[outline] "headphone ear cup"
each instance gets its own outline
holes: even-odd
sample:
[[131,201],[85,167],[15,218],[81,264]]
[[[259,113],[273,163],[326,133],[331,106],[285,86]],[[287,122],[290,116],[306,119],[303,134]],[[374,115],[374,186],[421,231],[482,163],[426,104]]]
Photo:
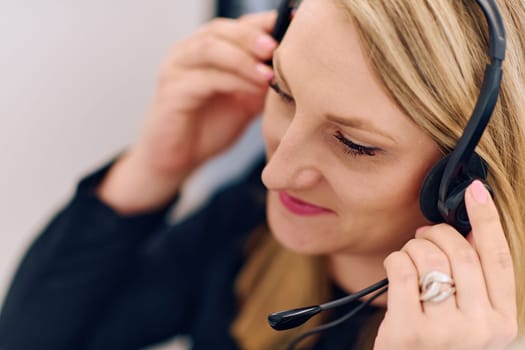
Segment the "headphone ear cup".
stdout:
[[[444,170],[450,158],[450,154],[436,163],[428,173],[422,185],[420,192],[420,208],[425,217],[430,221],[436,223],[441,223],[446,221],[446,213],[441,213],[438,206],[439,196],[439,190]],[[486,180],[488,173],[486,163],[480,156],[474,153],[469,161],[464,179],[452,179],[445,202],[448,207],[453,206],[463,222],[463,211],[466,215],[464,208],[464,192],[473,179]]]
[[448,155],[437,162],[426,175],[421,188],[419,197],[420,203],[420,208],[425,217],[430,221],[434,223],[440,223],[445,221],[438,208],[439,190],[442,176],[450,155]]

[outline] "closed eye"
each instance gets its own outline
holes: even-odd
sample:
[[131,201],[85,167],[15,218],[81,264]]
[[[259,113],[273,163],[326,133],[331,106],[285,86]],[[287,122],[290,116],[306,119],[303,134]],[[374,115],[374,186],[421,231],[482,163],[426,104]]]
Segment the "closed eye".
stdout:
[[338,141],[345,145],[346,149],[345,151],[346,153],[358,156],[358,155],[375,156],[377,151],[381,149],[373,147],[368,147],[355,143],[347,138],[340,132],[336,132],[334,136]]
[[[345,146],[345,153],[350,154],[356,156],[375,156],[377,151],[382,149],[374,147],[369,147],[358,144],[345,137],[341,132],[336,132],[334,136],[337,140]],[[273,79],[269,84],[269,86],[280,98],[283,102],[289,105],[295,105],[295,101],[293,97],[287,93],[283,91],[279,84]]]
[[272,80],[269,84],[270,88],[275,91],[274,92],[278,94],[282,101],[288,104],[294,104],[295,102],[294,98],[282,90],[278,83],[274,80]]

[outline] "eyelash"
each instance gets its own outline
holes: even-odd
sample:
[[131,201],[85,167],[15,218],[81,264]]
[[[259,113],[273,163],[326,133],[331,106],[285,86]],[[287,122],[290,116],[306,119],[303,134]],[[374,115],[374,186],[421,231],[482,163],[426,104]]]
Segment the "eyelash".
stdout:
[[346,147],[345,153],[351,154],[357,156],[375,156],[378,149],[376,148],[366,147],[355,143],[343,136],[340,132],[335,132],[337,133],[333,136]]
[[[364,146],[355,143],[344,136],[341,132],[337,131],[333,136],[341,143],[345,146],[345,153],[350,154],[354,156],[375,156],[378,149]],[[274,80],[269,83],[270,88],[277,94],[284,103],[289,104],[296,104],[293,98],[282,90],[278,83]]]
[[275,80],[271,80],[269,84],[270,88],[281,98],[281,100],[287,104],[295,104],[295,103],[294,99],[283,91],[279,85]]

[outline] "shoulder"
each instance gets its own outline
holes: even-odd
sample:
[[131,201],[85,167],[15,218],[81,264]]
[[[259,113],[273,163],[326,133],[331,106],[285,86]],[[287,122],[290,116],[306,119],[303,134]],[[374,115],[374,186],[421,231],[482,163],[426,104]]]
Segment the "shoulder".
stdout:
[[243,174],[217,190],[200,208],[191,214],[177,221],[165,231],[166,240],[172,245],[185,245],[192,250],[198,246],[202,252],[207,251],[213,251],[219,248],[224,250],[227,246],[238,245],[235,243],[244,241],[254,229],[266,221],[266,189],[259,178],[265,162],[260,158]]
[[266,204],[266,190],[261,180],[261,173],[265,163],[264,159],[260,158],[253,162],[247,170],[217,189],[203,204],[201,208],[193,214],[205,222],[211,222],[216,226],[241,227],[245,225],[250,226],[254,220],[259,220],[264,215]]

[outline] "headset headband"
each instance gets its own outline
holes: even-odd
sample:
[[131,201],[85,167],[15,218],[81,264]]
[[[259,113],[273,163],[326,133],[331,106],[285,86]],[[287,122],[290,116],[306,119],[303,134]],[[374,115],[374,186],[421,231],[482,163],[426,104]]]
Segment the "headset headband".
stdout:
[[442,176],[439,188],[438,207],[448,223],[450,216],[455,215],[446,204],[446,200],[450,193],[450,188],[462,180],[470,178],[468,171],[468,164],[481,137],[489,121],[492,114],[498,98],[502,74],[501,64],[505,57],[506,45],[504,24],[497,6],[494,0],[476,0],[482,9],[486,17],[489,33],[489,46],[488,50],[492,62],[486,68],[483,81],[476,105],[464,131],[455,148],[451,153]]

